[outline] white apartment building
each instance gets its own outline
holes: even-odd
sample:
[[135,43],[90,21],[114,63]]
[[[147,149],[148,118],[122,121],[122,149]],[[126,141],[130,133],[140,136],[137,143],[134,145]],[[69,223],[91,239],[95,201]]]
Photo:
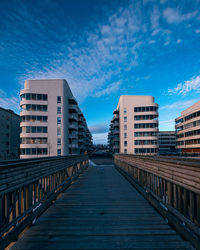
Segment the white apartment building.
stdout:
[[16,114],[11,110],[5,109],[0,107],[0,160],[7,160],[19,158],[20,138],[20,116]]
[[113,114],[115,115],[111,121],[110,130],[108,138],[110,149],[113,153],[143,154],[157,154],[158,150],[158,105],[154,101],[154,97],[150,96],[120,96],[120,98],[116,109]]
[[[20,136],[21,141],[20,148],[20,158],[42,157],[47,156],[52,156],[74,154],[85,153],[89,148],[89,144],[91,147],[91,135],[89,132],[90,138],[89,142],[81,151],[79,145],[79,136],[78,132],[79,128],[79,115],[83,116],[73,95],[66,80],[60,79],[46,80],[26,80],[25,82],[24,89],[20,91],[21,100],[20,104],[21,108],[21,122],[20,127],[21,131]],[[84,134],[85,138],[86,134]]]
[[176,137],[176,147],[180,152],[185,153],[191,153],[200,154],[200,100],[193,105],[188,108],[182,112],[181,111],[181,116],[175,119]]

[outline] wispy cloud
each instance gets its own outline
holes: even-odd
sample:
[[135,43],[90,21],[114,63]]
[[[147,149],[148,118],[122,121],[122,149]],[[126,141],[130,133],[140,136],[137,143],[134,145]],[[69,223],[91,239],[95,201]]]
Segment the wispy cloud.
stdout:
[[200,76],[196,76],[192,78],[191,79],[186,81],[183,83],[178,83],[178,84],[175,88],[171,89],[168,89],[168,93],[172,95],[173,94],[183,95],[184,96],[190,92],[195,91],[196,93],[200,93]]
[[2,90],[0,90],[0,107],[7,109],[10,109],[17,113],[19,113],[20,109],[20,98],[15,96],[8,97],[6,93]]
[[[61,58],[50,61],[48,64],[42,65],[29,65],[24,75],[19,77],[22,84],[25,79],[56,78],[66,78],[74,94],[80,102],[82,100],[86,97],[91,96],[100,97],[117,91],[121,83],[120,75],[122,75],[124,70],[131,70],[138,65],[138,51],[143,43],[136,35],[142,30],[141,17],[141,10],[139,5],[132,2],[129,6],[121,7],[118,11],[113,14],[107,13],[107,21],[101,24],[96,25],[92,31],[84,31],[81,41],[73,41],[67,44],[63,44],[59,53]],[[43,61],[42,56],[38,56],[37,61]],[[58,46],[53,43],[52,46],[56,48]],[[82,46],[79,45],[83,42]]]
[[117,91],[122,83],[122,80],[121,80],[117,82],[115,82],[107,86],[106,88],[96,92],[94,96],[97,97],[99,97],[103,95],[109,95],[113,92]]
[[180,11],[176,8],[166,8],[163,12],[163,14],[169,24],[177,24],[183,22],[181,21],[186,21],[191,19],[195,17],[197,15],[198,11],[199,10],[195,10],[195,11],[184,14],[180,13]]
[[105,133],[99,133],[95,134],[94,132],[93,137],[93,143],[96,144],[107,144],[107,135],[109,134]]
[[175,120],[173,119],[169,119],[171,120],[165,120],[159,121],[159,124],[162,125],[174,125],[175,124]]
[[108,124],[96,124],[94,125],[89,127],[89,128],[91,132],[91,133],[96,134],[100,134],[108,132]]
[[192,105],[200,99],[190,99],[192,100],[187,100],[179,101],[169,104],[165,105],[160,107],[159,110],[163,110],[178,109],[182,110],[186,108],[187,108]]

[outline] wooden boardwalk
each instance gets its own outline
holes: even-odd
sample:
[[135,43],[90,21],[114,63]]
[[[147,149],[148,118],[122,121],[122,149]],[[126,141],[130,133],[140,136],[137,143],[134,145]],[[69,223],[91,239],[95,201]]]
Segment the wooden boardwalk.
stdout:
[[89,249],[184,249],[193,249],[188,242],[185,242],[165,221],[133,187],[128,182],[112,165],[99,165],[90,168],[70,187],[64,193],[37,221],[15,244],[11,249]]

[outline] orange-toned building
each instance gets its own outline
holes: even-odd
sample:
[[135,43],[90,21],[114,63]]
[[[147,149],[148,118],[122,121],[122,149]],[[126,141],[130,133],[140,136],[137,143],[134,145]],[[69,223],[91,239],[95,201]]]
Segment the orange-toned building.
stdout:
[[176,137],[176,148],[182,152],[183,153],[200,153],[200,100],[193,105],[188,108],[182,112],[181,111],[181,116],[175,119]]

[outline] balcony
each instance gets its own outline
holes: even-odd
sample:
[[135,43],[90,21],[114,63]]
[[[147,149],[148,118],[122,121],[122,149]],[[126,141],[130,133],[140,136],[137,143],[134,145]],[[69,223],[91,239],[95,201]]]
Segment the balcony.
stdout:
[[69,123],[69,129],[72,130],[78,130],[78,125],[75,123]]
[[78,121],[78,115],[75,113],[70,113],[69,116],[69,120],[74,121]]
[[120,134],[119,133],[119,131],[120,130],[117,129],[113,130],[113,134],[116,135]]
[[76,102],[75,97],[74,99],[73,97],[69,99],[68,102],[71,106],[71,104],[76,104],[77,106],[77,100]]
[[69,139],[78,139],[78,133],[70,133],[69,135]]
[[78,148],[78,143],[73,142],[69,144],[69,148]]
[[113,114],[119,114],[119,110],[114,110]]
[[77,104],[69,104],[69,112],[70,114],[77,113],[78,113],[78,109]]

